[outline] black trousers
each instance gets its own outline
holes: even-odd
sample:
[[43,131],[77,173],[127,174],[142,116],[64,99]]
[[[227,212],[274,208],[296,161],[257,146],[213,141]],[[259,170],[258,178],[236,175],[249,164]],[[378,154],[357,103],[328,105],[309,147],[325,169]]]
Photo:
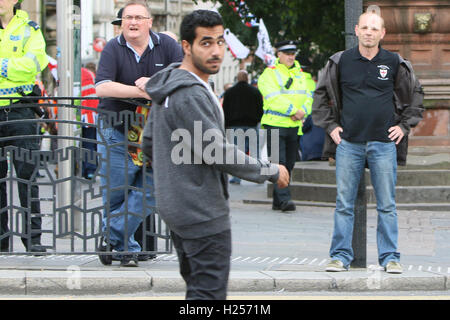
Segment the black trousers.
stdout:
[[148,232],[155,233],[155,215],[153,213],[146,217],[146,221],[145,232],[144,229],[144,224],[140,223],[139,227],[135,232],[134,237],[141,247],[141,251],[157,251],[157,247],[156,244],[157,238],[156,236],[148,235]]
[[[13,146],[28,151],[40,149],[39,138],[32,138],[14,139],[9,137],[37,135],[37,123],[14,123],[13,120],[35,119],[35,115],[33,109],[12,106],[9,113],[0,108],[0,137],[8,139],[0,142],[0,233],[1,249],[5,251],[9,249],[9,235],[7,202],[6,177],[8,169],[6,155],[4,148],[7,146]],[[23,232],[22,241],[27,249],[30,245],[39,245],[41,241],[41,224],[39,196],[39,191],[38,187],[31,178],[36,168],[36,163],[39,159],[34,159],[29,156],[20,157],[24,150],[17,150],[11,152],[13,165],[16,173],[17,178],[22,179],[30,183],[17,182],[21,208],[17,211],[22,215],[23,226],[22,231]],[[31,224],[31,231],[28,225]]]
[[[272,155],[272,152],[279,151],[279,163],[286,167],[290,175],[295,165],[299,147],[298,127],[287,128],[263,125],[267,132],[267,146],[269,159]],[[291,195],[289,187],[281,189],[274,183],[273,196],[273,205],[278,206],[283,202],[290,201],[291,199]],[[279,138],[277,150],[272,150],[272,137],[274,130],[278,130]]]
[[221,233],[198,239],[183,239],[173,232],[171,232],[172,241],[177,253],[180,266],[180,273],[187,285],[186,300],[225,300],[227,295],[227,288],[230,268],[231,248],[231,230],[227,230]]

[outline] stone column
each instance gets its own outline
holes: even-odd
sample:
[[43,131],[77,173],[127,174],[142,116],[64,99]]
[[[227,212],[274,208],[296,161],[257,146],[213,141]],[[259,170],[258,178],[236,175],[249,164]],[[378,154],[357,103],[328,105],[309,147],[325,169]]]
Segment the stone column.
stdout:
[[415,72],[424,87],[425,95],[424,104],[426,108],[424,119],[417,127],[413,129],[410,138],[410,147],[426,146],[434,152],[445,152],[450,145],[450,4],[449,0],[431,0],[427,1],[413,0],[387,0],[369,1],[365,0],[364,4],[365,8],[370,5],[378,5],[381,9],[381,14],[385,21],[386,33],[382,45],[385,49],[399,53],[405,58],[412,62]]

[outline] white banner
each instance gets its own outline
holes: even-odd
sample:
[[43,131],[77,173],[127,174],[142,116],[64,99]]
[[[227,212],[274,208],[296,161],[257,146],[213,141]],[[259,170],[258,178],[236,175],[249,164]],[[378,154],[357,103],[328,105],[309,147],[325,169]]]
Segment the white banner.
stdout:
[[270,66],[274,65],[276,58],[273,53],[273,50],[270,41],[269,35],[267,30],[264,24],[263,19],[260,19],[259,26],[259,30],[257,36],[259,45],[255,53],[255,55],[262,59],[267,66]]
[[246,59],[250,52],[250,50],[242,44],[239,40],[229,29],[225,29],[224,33],[224,37],[227,44],[232,54],[235,58],[242,59]]

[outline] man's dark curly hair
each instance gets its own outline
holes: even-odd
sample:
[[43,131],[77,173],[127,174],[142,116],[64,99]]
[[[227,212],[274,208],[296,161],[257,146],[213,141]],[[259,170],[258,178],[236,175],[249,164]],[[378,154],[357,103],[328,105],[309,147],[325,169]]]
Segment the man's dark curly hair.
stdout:
[[182,21],[180,28],[180,34],[181,40],[185,40],[192,45],[196,36],[196,27],[214,27],[220,25],[224,25],[221,16],[216,12],[209,10],[196,10],[191,13],[185,16]]

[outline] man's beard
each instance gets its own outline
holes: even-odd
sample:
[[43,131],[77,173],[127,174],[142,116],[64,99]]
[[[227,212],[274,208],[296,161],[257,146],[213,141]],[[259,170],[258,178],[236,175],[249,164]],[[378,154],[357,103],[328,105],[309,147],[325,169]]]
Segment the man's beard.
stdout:
[[[202,72],[206,74],[217,74],[220,70],[220,65],[219,68],[217,70],[208,68],[205,63],[204,65],[201,60],[197,58],[197,57],[191,50],[192,61],[194,66]],[[221,59],[219,58],[210,58],[212,59],[208,59],[207,62],[214,61],[221,61]]]

